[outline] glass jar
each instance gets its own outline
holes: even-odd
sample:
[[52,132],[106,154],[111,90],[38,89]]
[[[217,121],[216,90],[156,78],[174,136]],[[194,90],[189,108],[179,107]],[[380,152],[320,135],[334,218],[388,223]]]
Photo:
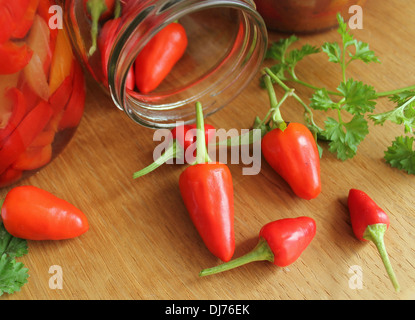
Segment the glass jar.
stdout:
[[297,0],[255,0],[258,12],[262,15],[268,28],[272,30],[284,32],[310,33],[323,31],[331,28],[337,25],[337,13],[339,13],[344,17],[349,16],[349,8],[353,5],[363,6],[366,0],[315,0],[311,1]]
[[[161,0],[157,1],[139,0],[121,0],[121,10],[101,20],[98,29],[98,46],[94,47],[91,32],[91,12],[84,5],[84,1],[68,0],[61,2],[64,8],[64,19],[69,28],[74,47],[86,68],[112,98],[116,106],[127,114],[131,119],[144,126],[154,128],[172,127],[178,121],[191,122],[195,121],[194,107],[197,100],[204,106],[204,114],[209,115],[222,108],[239,94],[260,68],[267,48],[267,30],[262,18],[255,9],[254,1],[240,0]],[[138,87],[138,81],[142,80],[153,71],[144,72],[136,66],[143,63],[147,68],[149,57],[143,58],[142,52],[149,46],[151,41],[173,23],[178,23],[184,28],[187,44],[183,53],[157,87],[149,92]],[[91,46],[97,49],[91,53]]]
[[65,28],[51,28],[49,22],[51,17],[49,10],[55,1],[43,0],[16,0],[12,1],[1,1],[0,8],[0,160],[0,187],[8,186],[36,172],[55,158],[70,141],[81,119],[84,110],[85,92],[84,73],[72,50],[70,39]]

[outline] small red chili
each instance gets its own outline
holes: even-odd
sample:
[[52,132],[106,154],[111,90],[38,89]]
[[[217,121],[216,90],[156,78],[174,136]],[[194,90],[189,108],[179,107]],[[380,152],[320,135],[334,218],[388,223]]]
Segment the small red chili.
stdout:
[[192,221],[203,241],[211,253],[223,261],[229,261],[232,257],[235,249],[234,228],[234,200],[232,176],[228,167],[224,164],[211,162],[207,154],[204,130],[204,124],[202,107],[199,101],[196,105],[197,124],[196,143],[196,163],[187,167],[181,174],[179,178],[179,187],[182,198]]
[[400,287],[390,262],[384,242],[384,235],[388,228],[389,228],[390,222],[388,215],[378,206],[376,202],[369,197],[365,192],[355,189],[350,189],[348,197],[348,204],[353,232],[357,238],[362,241],[372,241],[376,245],[386,269],[388,275],[396,291],[400,291]]
[[295,194],[301,198],[308,200],[316,198],[321,193],[320,162],[320,157],[315,139],[312,133],[304,124],[283,121],[279,108],[281,104],[277,103],[270,76],[265,74],[264,79],[270,99],[270,103],[273,110],[272,119],[273,124],[270,131],[265,134],[262,140],[261,146],[262,154],[267,162],[289,185]]
[[9,233],[15,237],[30,240],[60,240],[72,238],[79,236],[84,233],[89,229],[88,221],[84,213],[68,202],[42,189],[32,186],[20,186],[12,189],[8,192],[1,207],[1,215],[4,226]]
[[287,266],[295,262],[312,241],[316,233],[316,223],[312,218],[303,216],[303,217],[281,219],[269,223],[263,226],[259,233],[259,240],[256,247],[248,253],[238,258],[223,264],[211,268],[205,269],[200,272],[199,276],[205,276],[214,274],[229,270],[255,261],[270,261],[275,265],[281,267]]
[[181,24],[175,22],[166,26],[151,39],[140,52],[135,61],[135,76],[136,86],[139,91],[144,94],[150,93],[156,89],[171,71],[174,66],[180,59],[183,55],[187,47],[188,41],[185,29]]
[[316,198],[321,193],[320,164],[320,160],[318,151],[315,140],[309,129],[302,124],[290,122],[284,130],[276,128],[265,134],[261,143],[261,147],[263,155],[268,164],[288,183],[295,194],[300,197],[308,200]]

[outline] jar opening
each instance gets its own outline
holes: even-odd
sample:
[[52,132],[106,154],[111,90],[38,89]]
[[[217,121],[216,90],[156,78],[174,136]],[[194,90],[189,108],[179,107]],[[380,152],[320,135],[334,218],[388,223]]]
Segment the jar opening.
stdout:
[[[205,116],[215,112],[235,98],[256,73],[262,63],[267,45],[267,33],[262,19],[251,6],[244,2],[235,1],[231,6],[228,1],[194,1],[184,4],[180,1],[165,10],[155,6],[140,8],[141,16],[135,14],[135,19],[125,24],[112,53],[109,65],[109,84],[114,102],[134,120],[144,126],[157,128],[174,126],[176,121],[193,122],[195,117],[194,112],[194,105],[198,100],[203,104]],[[156,33],[169,24],[178,20],[186,31],[188,44],[184,54],[158,87],[150,93],[144,94],[126,87],[127,75],[140,51]]]

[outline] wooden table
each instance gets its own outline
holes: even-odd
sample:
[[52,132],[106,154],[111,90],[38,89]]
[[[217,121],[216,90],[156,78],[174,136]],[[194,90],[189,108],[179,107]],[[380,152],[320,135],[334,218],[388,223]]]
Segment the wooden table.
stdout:
[[[415,177],[390,167],[383,161],[383,153],[395,136],[403,134],[402,127],[388,123],[382,127],[370,125],[370,134],[359,147],[357,156],[345,162],[338,160],[325,149],[321,163],[323,190],[317,199],[307,201],[295,197],[283,180],[263,161],[260,174],[252,176],[242,175],[243,164],[230,165],[234,180],[236,258],[255,247],[259,230],[264,223],[281,218],[307,215],[317,220],[317,236],[298,260],[288,267],[280,268],[266,262],[258,262],[218,275],[202,278],[197,277],[200,270],[220,263],[205,247],[192,224],[183,204],[178,189],[178,178],[184,166],[164,165],[154,172],[137,180],[131,179],[132,173],[152,162],[153,143],[153,130],[138,126],[113,105],[92,80],[88,79],[88,92],[85,115],[74,138],[58,158],[37,174],[19,183],[41,187],[67,200],[83,210],[90,221],[90,230],[78,238],[65,241],[29,241],[29,254],[19,259],[29,268],[30,278],[21,291],[12,295],[3,295],[1,299],[155,299],[217,299],[221,300],[236,299],[284,300],[291,299],[415,299]],[[358,39],[368,42],[383,63],[367,65],[358,62],[350,67],[349,76],[373,85],[380,91],[390,90],[415,83],[414,59],[415,45],[415,3],[410,0],[369,1],[364,9],[364,28],[352,32]],[[348,192],[352,187],[366,191],[390,215],[391,225],[384,238],[391,261],[401,285],[401,292],[395,294],[374,244],[358,242],[352,233],[346,199]],[[218,128],[249,128],[256,115],[264,116],[268,108],[268,96],[255,79],[241,95],[224,109],[206,120]],[[301,79],[336,88],[339,82],[339,66],[328,64],[324,53],[303,60],[297,72]],[[339,39],[335,29],[321,34],[302,36],[297,46],[307,43],[318,45]],[[293,100],[282,111],[286,119],[301,121],[303,108]],[[363,277],[361,290],[348,284],[354,274],[348,271],[354,266],[360,268]],[[58,266],[62,272],[62,289],[53,289],[53,266]],[[376,111],[388,110],[393,106],[386,100],[379,100]],[[309,91],[295,86],[299,95],[307,99]],[[270,40],[278,40],[282,35],[270,33]],[[0,189],[0,196],[4,197],[10,188]],[[317,121],[324,115],[316,113]]]

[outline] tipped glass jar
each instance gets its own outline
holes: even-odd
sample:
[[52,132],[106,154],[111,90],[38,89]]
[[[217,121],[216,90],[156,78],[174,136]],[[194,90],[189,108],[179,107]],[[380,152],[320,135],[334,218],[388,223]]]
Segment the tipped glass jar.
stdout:
[[15,0],[13,1],[0,1],[0,166],[0,188],[10,185],[36,172],[49,163],[61,152],[71,139],[81,119],[84,108],[85,94],[84,75],[81,67],[73,53],[71,43],[65,28],[51,28],[49,24],[50,15],[49,9],[56,2],[47,0]]
[[[238,95],[255,75],[262,63],[267,48],[267,33],[265,23],[255,9],[254,1],[230,0],[162,0],[158,1],[138,0],[109,1],[105,0],[91,1],[69,0],[62,2],[65,21],[77,53],[87,69],[109,94],[118,108],[124,111],[131,119],[144,126],[154,128],[171,127],[178,121],[193,122],[195,118],[194,107],[196,101],[200,101],[204,107],[204,114],[209,115],[222,108]],[[94,6],[98,6],[100,2],[105,2],[107,11],[102,11],[96,29],[92,28]],[[97,32],[97,42],[95,43],[91,28]],[[153,76],[160,71],[164,71],[163,75]],[[170,33],[181,33],[174,36],[165,33]],[[173,23],[180,26],[173,28]],[[156,61],[157,66],[151,65]]]

